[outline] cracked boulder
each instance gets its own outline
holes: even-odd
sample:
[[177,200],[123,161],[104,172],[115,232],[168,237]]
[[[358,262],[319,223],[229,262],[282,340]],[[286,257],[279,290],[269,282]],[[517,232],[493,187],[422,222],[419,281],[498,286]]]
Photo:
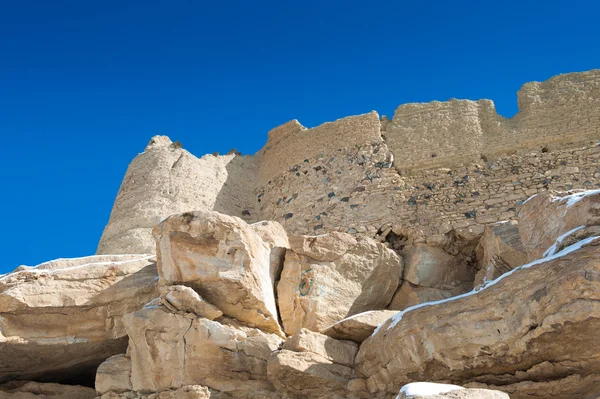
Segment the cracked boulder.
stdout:
[[279,308],[285,332],[291,335],[304,327],[314,331],[321,331],[332,324],[349,316],[373,309],[384,309],[389,303],[399,283],[403,267],[401,258],[386,246],[371,239],[355,237],[349,234],[333,232],[322,236],[300,236],[290,237],[290,248],[286,254],[281,279],[277,287]]
[[146,302],[157,296],[156,279],[157,275],[156,266],[151,256],[133,255],[105,255],[71,259],[61,259],[45,263],[35,267],[20,266],[15,272],[0,277],[0,382],[18,379],[93,385],[95,370],[106,358],[125,351],[127,344],[126,332],[122,320],[124,314],[142,308]]
[[153,233],[157,242],[158,273],[169,283],[189,285],[207,301],[215,306],[227,316],[233,317],[250,326],[260,328],[283,336],[278,320],[278,314],[275,300],[274,285],[279,276],[282,267],[284,251],[289,246],[287,236],[282,226],[275,222],[262,222],[249,225],[241,219],[210,211],[198,211],[171,216],[155,227]]
[[444,299],[469,291],[472,287],[475,274],[475,269],[461,256],[452,255],[440,248],[427,245],[418,244],[414,245],[407,245],[402,252],[405,265],[402,284],[394,296],[389,308],[395,310],[402,310],[414,305],[421,303]]
[[520,236],[518,223],[515,221],[504,222],[491,224],[486,226],[482,237],[475,251],[477,259],[477,263],[480,268],[475,277],[474,286],[479,286],[494,279],[518,266],[522,265],[528,262],[528,256]]
[[322,331],[323,334],[338,340],[349,340],[360,344],[369,337],[378,326],[397,313],[397,311],[391,310],[377,310],[373,311],[368,311],[347,318],[335,323]]
[[530,261],[540,258],[562,235],[579,228],[587,226],[600,226],[600,190],[585,191],[581,190],[574,190],[569,192],[543,191],[527,200],[519,213],[519,231],[523,245]]
[[597,338],[597,332],[600,327],[600,243],[598,239],[587,239],[555,255],[518,268],[482,289],[456,299],[403,312],[386,321],[375,334],[363,342],[357,355],[355,369],[367,382],[368,389],[374,394],[379,392],[396,393],[403,385],[415,380],[428,381],[442,381],[460,385],[479,384],[509,392],[513,399],[536,398],[585,398],[600,394],[600,342]]
[[198,384],[239,397],[255,398],[267,398],[274,393],[274,388],[267,379],[267,362],[272,352],[278,349],[282,341],[277,335],[265,333],[258,329],[245,327],[231,320],[223,318],[213,321],[190,314],[171,313],[163,306],[152,305],[125,316],[125,324],[129,338],[129,353],[131,357],[131,384],[134,391],[160,391]]

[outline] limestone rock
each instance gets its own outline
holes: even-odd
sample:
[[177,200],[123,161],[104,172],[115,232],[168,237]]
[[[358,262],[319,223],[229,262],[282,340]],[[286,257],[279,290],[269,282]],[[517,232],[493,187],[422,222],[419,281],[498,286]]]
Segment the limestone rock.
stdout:
[[200,317],[202,317],[213,320],[222,316],[223,314],[217,307],[207,302],[197,293],[190,287],[179,285],[172,286],[164,286],[160,288],[162,304],[168,307],[170,306],[177,310],[189,313],[193,313]]
[[229,395],[219,392],[212,391],[206,387],[199,385],[188,385],[177,389],[161,391],[162,392],[146,394],[139,392],[130,391],[122,393],[110,392],[102,395],[100,399],[226,399],[231,398]]
[[[222,156],[206,155],[198,159],[165,136],[154,136],[144,151],[135,158],[128,168],[115,201],[109,220],[98,246],[97,254],[155,253],[156,247],[150,230],[164,218],[173,214],[196,210],[214,210],[234,215],[242,216],[243,210],[252,209],[252,191],[254,187],[253,179],[256,173],[250,173],[257,168],[256,160],[251,157],[243,157],[233,154]],[[249,173],[239,173],[242,169]]]
[[270,380],[280,393],[290,398],[333,399],[340,399],[345,398],[345,388],[352,375],[352,368],[334,363],[317,354],[310,352],[295,352],[287,350],[281,350],[273,355],[268,363],[268,375]]
[[311,352],[319,355],[326,359],[336,363],[352,367],[354,363],[354,360],[358,347],[355,342],[337,340],[327,336],[302,328],[284,343],[283,349],[299,352]]
[[438,301],[453,297],[464,293],[468,291],[472,288],[472,283],[468,282],[464,282],[459,286],[449,289],[425,287],[418,286],[413,284],[408,281],[403,281],[394,296],[388,308],[391,310],[403,310],[416,305],[429,302]]
[[[589,239],[579,244],[582,248],[575,246],[567,248],[552,258],[538,261],[518,269],[479,291],[444,303],[422,307],[394,316],[382,325],[378,331],[361,345],[356,360],[356,371],[366,379],[370,391],[394,393],[404,384],[415,380],[448,381],[462,385],[469,383],[480,383],[492,386],[513,386],[512,398],[583,397],[600,393],[599,384],[591,392],[589,384],[567,383],[565,375],[578,375],[588,381],[600,378],[600,344],[595,333],[600,326],[600,265],[597,261],[600,251],[598,240]],[[536,391],[521,389],[524,384],[539,381],[564,381],[557,384],[539,384]]]
[[277,287],[279,307],[284,328],[287,334],[293,334],[303,327],[316,331],[320,331],[334,323],[349,316],[369,310],[384,309],[390,301],[398,285],[403,268],[401,258],[385,246],[370,239],[355,237],[349,234],[335,232],[321,236],[298,236],[290,238],[291,249],[287,251],[281,279]]
[[96,393],[94,389],[87,387],[76,385],[65,385],[54,383],[44,383],[29,381],[13,381],[0,385],[0,398],[5,399],[92,399],[96,397]]
[[529,261],[541,258],[544,254],[562,235],[582,226],[600,225],[600,217],[597,212],[600,207],[600,191],[596,190],[590,191],[577,190],[573,192],[561,193],[550,191],[542,192],[529,199],[524,205],[519,215],[519,230],[522,242],[528,254]]
[[476,249],[477,262],[480,268],[475,278],[474,285],[478,286],[490,281],[520,265],[527,263],[528,257],[525,248],[522,244],[518,225],[516,221],[497,223],[486,226],[484,233]]
[[397,313],[397,311],[391,310],[376,310],[374,311],[368,311],[346,318],[333,324],[322,331],[323,334],[338,340],[349,340],[360,344],[370,336],[378,325],[381,324]]
[[415,285],[434,288],[451,289],[464,283],[472,282],[474,277],[474,271],[468,264],[461,262],[455,257],[449,254],[440,248],[424,245],[411,245],[404,248],[403,252],[405,267],[403,279]]
[[98,368],[96,375],[95,387],[97,392],[101,394],[112,391],[113,392],[124,392],[132,390],[131,379],[131,361],[127,356],[120,354],[109,358],[101,364]]
[[280,225],[272,222],[266,226],[262,224],[250,225],[238,218],[210,211],[198,211],[171,216],[156,226],[153,233],[157,241],[158,274],[170,283],[191,285],[203,298],[220,309],[225,315],[233,317],[249,325],[282,335],[275,301],[274,282],[281,268],[282,246],[287,246],[287,236]]
[[267,381],[267,362],[272,352],[278,348],[282,341],[277,335],[264,333],[256,329],[233,324],[227,325],[189,314],[185,315],[170,313],[164,308],[159,306],[150,306],[125,316],[125,323],[129,337],[129,348],[132,365],[131,381],[134,391],[160,391],[199,384],[237,396],[252,393],[256,395],[263,393],[267,397],[274,392],[272,385]]
[[96,367],[110,356],[124,352],[127,344],[126,332],[122,322],[123,315],[140,308],[152,298],[157,296],[156,280],[157,274],[155,262],[149,256],[131,255],[108,255],[71,259],[61,259],[45,263],[35,267],[21,267],[16,271],[0,278],[0,382],[15,379],[38,379],[56,382],[71,381],[93,384]]

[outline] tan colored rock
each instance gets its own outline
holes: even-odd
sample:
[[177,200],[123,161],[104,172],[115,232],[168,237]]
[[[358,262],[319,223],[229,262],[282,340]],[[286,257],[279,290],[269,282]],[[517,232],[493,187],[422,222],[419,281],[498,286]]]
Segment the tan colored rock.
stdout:
[[279,245],[287,246],[287,235],[277,223],[249,225],[241,219],[209,211],[198,211],[171,216],[156,226],[153,233],[157,241],[158,273],[167,281],[174,284],[184,283],[191,286],[206,300],[220,309],[225,315],[233,317],[249,325],[282,335],[275,301],[274,282],[281,267],[281,255],[283,250]]
[[272,353],[283,341],[274,334],[267,334],[257,329],[244,327],[240,325],[227,325],[189,314],[185,315],[170,313],[160,306],[150,306],[141,310],[126,315],[125,322],[130,339],[129,344],[132,366],[131,378],[134,391],[160,391],[199,384],[237,396],[252,393],[256,395],[263,393],[267,397],[274,392],[272,385],[267,381],[267,361]]
[[515,220],[507,222],[497,223],[486,226],[484,233],[476,249],[477,262],[480,268],[475,277],[474,286],[479,286],[515,268],[528,262],[528,257],[524,246],[521,241],[518,224]]
[[217,307],[207,302],[196,292],[192,288],[180,285],[176,285],[172,286],[164,286],[160,288],[162,304],[168,307],[170,306],[179,311],[190,313],[212,320],[221,317],[223,314]]
[[529,199],[523,206],[519,215],[519,230],[522,242],[528,254],[529,261],[541,258],[544,254],[562,235],[582,226],[600,225],[600,216],[597,215],[600,208],[600,191],[595,190],[591,191],[575,190],[569,193],[549,191],[542,192]]
[[469,291],[472,287],[472,283],[468,282],[464,282],[459,286],[449,289],[434,288],[417,286],[407,281],[403,281],[393,297],[392,301],[388,307],[391,310],[403,310],[416,305],[428,302],[439,301],[459,295]]
[[321,236],[299,236],[290,238],[291,249],[286,253],[284,268],[277,288],[279,307],[284,328],[287,334],[293,334],[303,327],[315,331],[319,331],[349,316],[369,310],[386,308],[398,285],[403,268],[401,258],[385,246],[370,239],[355,237],[349,234],[335,232]]
[[456,257],[449,254],[440,248],[423,245],[411,245],[405,247],[402,253],[404,258],[405,267],[403,279],[415,285],[426,287],[446,289],[451,289],[468,282],[472,282],[474,277],[474,270],[466,263],[461,261]]
[[0,277],[0,382],[15,379],[43,379],[57,382],[79,380],[92,384],[97,366],[110,356],[125,352],[127,344],[126,332],[122,322],[123,315],[140,308],[147,302],[158,295],[156,284],[157,273],[155,263],[149,256],[129,255],[108,255],[71,259],[61,259],[42,264],[37,267],[21,267],[16,272]]
[[213,210],[246,218],[244,209],[250,214],[247,218],[252,219],[254,199],[254,179],[256,175],[257,163],[253,157],[239,156],[232,154],[221,156],[206,155],[198,158],[181,148],[181,144],[172,142],[167,136],[155,136],[150,141],[144,152],[135,157],[129,166],[122,183],[111,213],[110,218],[98,246],[97,254],[154,253],[156,246],[151,234],[152,227],[169,215],[196,210]]
[[124,392],[132,390],[131,379],[131,361],[125,354],[119,354],[109,358],[100,365],[97,370],[95,384],[96,391],[102,394],[112,391],[113,392]]
[[354,360],[358,347],[355,342],[337,340],[322,334],[318,333],[302,328],[286,341],[283,346],[283,349],[299,352],[311,352],[319,355],[333,362],[352,367],[354,363]]
[[76,385],[65,385],[54,383],[44,383],[28,381],[13,381],[0,385],[0,398],[5,399],[92,399],[96,397],[96,393],[94,389],[87,387]]
[[377,310],[373,311],[368,311],[349,317],[337,322],[323,330],[322,333],[337,340],[349,340],[360,344],[372,334],[376,327],[397,313],[397,311],[391,310]]
[[440,304],[423,307],[394,316],[382,325],[378,331],[361,345],[356,360],[356,369],[360,376],[364,377],[371,392],[397,392],[402,385],[415,380],[450,381],[462,385],[469,383],[480,383],[492,386],[514,386],[513,398],[585,397],[595,392],[600,393],[600,385],[593,391],[586,391],[590,386],[564,383],[555,386],[540,384],[536,392],[520,390],[520,384],[528,382],[561,380],[567,375],[578,375],[596,379],[600,377],[600,344],[595,333],[600,326],[600,264],[596,261],[600,253],[599,240],[588,240],[588,244],[577,250],[573,247],[562,252],[551,260],[542,260],[514,271],[478,292]]
[[161,391],[161,392],[145,394],[145,393],[131,391],[122,393],[110,392],[102,395],[100,399],[225,399],[232,398],[228,395],[220,392],[213,391],[200,385],[188,385],[177,389]]
[[282,350],[273,354],[268,363],[268,375],[271,382],[284,397],[295,398],[328,399],[340,399],[345,398],[345,389],[352,375],[352,368],[334,363],[312,352],[295,352],[287,350]]

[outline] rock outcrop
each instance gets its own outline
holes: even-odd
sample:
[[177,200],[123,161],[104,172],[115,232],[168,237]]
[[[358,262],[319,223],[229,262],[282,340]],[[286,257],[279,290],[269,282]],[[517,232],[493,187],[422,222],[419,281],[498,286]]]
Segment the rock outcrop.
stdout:
[[96,391],[88,387],[73,385],[64,385],[53,383],[44,383],[29,381],[13,381],[0,385],[0,398],[5,399],[92,399],[96,397]]
[[278,314],[275,300],[274,285],[281,271],[283,250],[289,246],[286,233],[278,223],[259,223],[255,225],[249,225],[241,219],[209,211],[196,211],[171,216],[156,226],[153,233],[157,242],[158,269],[160,276],[170,283],[177,284],[182,283],[190,285],[204,298],[225,314],[253,326],[282,335],[281,329],[278,323]]
[[338,340],[348,340],[361,343],[369,337],[378,326],[397,313],[397,311],[389,310],[375,310],[361,313],[344,319],[331,325],[322,332],[324,334]]
[[257,329],[245,327],[228,320],[213,321],[190,314],[183,315],[169,312],[166,308],[155,304],[125,316],[125,324],[129,338],[129,351],[131,359],[131,384],[134,391],[160,391],[179,388],[188,385],[202,385],[243,398],[269,397],[274,394],[274,389],[267,379],[267,362],[272,352],[278,349],[282,341],[277,335],[265,333]]
[[293,334],[303,327],[315,331],[321,331],[334,323],[352,315],[375,309],[386,309],[399,283],[403,268],[402,261],[399,256],[384,245],[367,238],[360,239],[348,234],[334,232],[328,235],[316,236],[298,236],[290,237],[290,248],[286,253],[283,271],[277,288],[279,307],[284,329],[287,334]]
[[[551,257],[539,260],[517,269],[479,291],[455,299],[424,306],[396,315],[384,323],[375,334],[362,344],[357,357],[357,371],[367,379],[370,392],[397,392],[400,386],[413,380],[448,381],[459,384],[478,383],[502,387],[502,391],[510,391],[513,398],[584,397],[595,390],[600,377],[600,347],[593,331],[600,327],[600,265],[596,260],[600,253],[599,240],[592,237],[578,243]],[[521,385],[543,381],[549,385],[539,384],[535,393],[522,392]],[[569,380],[569,376],[577,376],[581,379],[574,384]]]
[[108,357],[124,352],[127,344],[127,336],[122,319],[125,314],[140,308],[147,302],[157,296],[156,280],[157,274],[156,265],[150,256],[129,255],[115,256],[106,255],[74,259],[62,259],[42,264],[36,267],[21,267],[14,272],[0,278],[0,382],[15,379],[60,382],[93,383],[97,366]]

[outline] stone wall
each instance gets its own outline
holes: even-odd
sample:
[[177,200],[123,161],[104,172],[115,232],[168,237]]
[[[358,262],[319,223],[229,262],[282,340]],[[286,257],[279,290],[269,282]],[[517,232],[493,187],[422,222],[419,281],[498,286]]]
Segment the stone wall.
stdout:
[[518,93],[520,112],[510,119],[497,115],[493,102],[461,100],[401,105],[390,120],[374,112],[345,118],[308,129],[295,119],[270,131],[265,147],[253,157],[240,157],[233,154],[222,157],[208,155],[199,159],[167,142],[159,150],[148,150],[132,162],[115,203],[110,221],[101,240],[98,253],[151,252],[149,229],[162,218],[177,212],[210,209],[253,221],[266,219],[280,221],[290,233],[319,234],[335,230],[370,236],[383,233],[390,225],[403,229],[418,228],[427,236],[442,234],[452,229],[514,218],[526,198],[544,189],[592,188],[600,186],[599,149],[596,145],[600,136],[600,70],[556,76],[545,82],[526,83]]

